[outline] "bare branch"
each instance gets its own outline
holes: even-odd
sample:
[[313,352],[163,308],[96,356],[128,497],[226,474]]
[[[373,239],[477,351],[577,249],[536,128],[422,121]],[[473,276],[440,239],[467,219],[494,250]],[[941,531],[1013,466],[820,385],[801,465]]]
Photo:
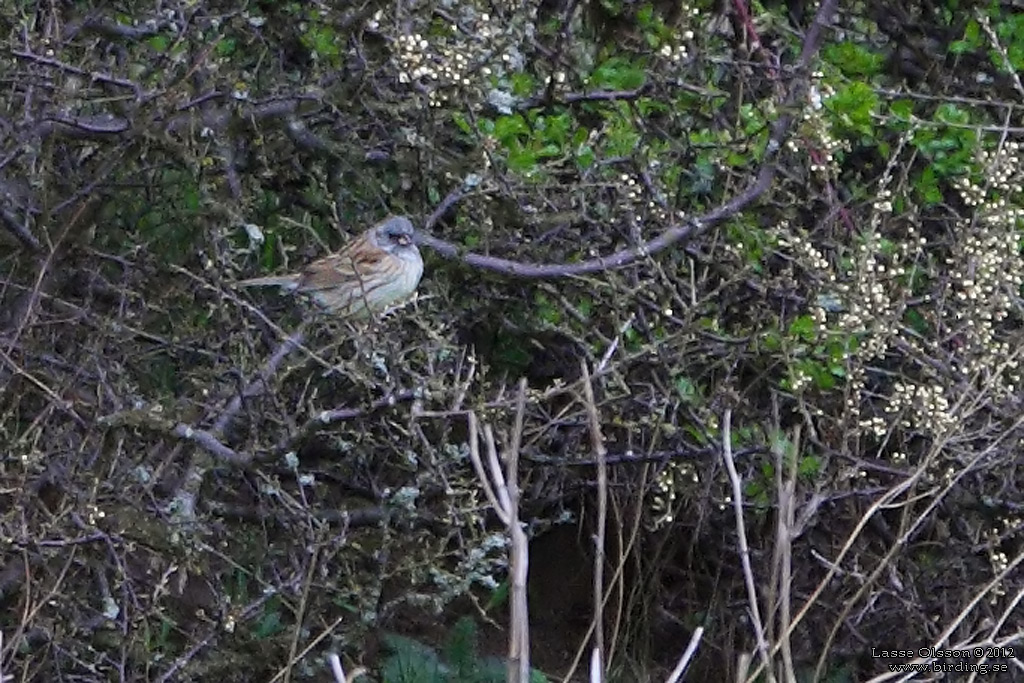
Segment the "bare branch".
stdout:
[[98,72],[91,72],[65,63],[53,58],[21,50],[12,50],[11,54],[17,57],[89,79],[91,81],[106,83],[133,90],[137,100],[143,99],[146,95],[138,84],[132,81],[107,74]]
[[28,227],[27,222],[23,223],[13,213],[6,209],[0,209],[0,220],[10,233],[15,237],[26,247],[34,252],[38,252],[42,251],[42,245],[38,240],[31,232]]
[[517,104],[515,108],[520,111],[527,111],[542,106],[557,104],[573,104],[585,102],[608,101],[631,101],[640,97],[651,88],[646,84],[633,90],[617,91],[606,91],[600,90],[587,93],[567,93],[554,98],[549,98],[547,94],[529,98]]

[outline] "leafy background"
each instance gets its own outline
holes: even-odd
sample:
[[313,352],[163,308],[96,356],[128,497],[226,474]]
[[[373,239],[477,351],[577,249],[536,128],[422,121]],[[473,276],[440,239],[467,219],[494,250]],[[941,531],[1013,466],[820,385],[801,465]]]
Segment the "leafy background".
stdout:
[[[499,680],[506,639],[507,544],[468,461],[465,409],[474,409],[508,442],[518,378],[528,379],[521,485],[531,547],[532,664],[552,680],[569,672],[591,624],[595,472],[579,363],[591,367],[610,468],[607,636],[610,680],[665,680],[697,626],[705,628],[691,680],[734,679],[759,640],[788,644],[780,661],[800,680],[866,680],[887,670],[870,648],[1020,644],[1019,624],[1009,618],[1022,595],[1019,484],[1021,303],[1019,114],[1024,25],[1012,2],[841,3],[809,74],[793,69],[815,12],[807,3],[565,1],[381,3],[217,2],[4,3],[4,43],[0,121],[0,631],[4,634],[0,672],[45,680],[321,680],[329,651],[378,680]],[[743,192],[762,168],[774,121],[794,116],[770,189],[754,203],[629,267],[561,278],[518,278],[423,250],[428,268],[417,303],[365,330],[322,318],[273,292],[238,292],[235,280],[300,267],[389,213],[411,215],[421,226],[446,197],[458,198],[429,231],[463,251],[530,263],[573,264],[643,243]],[[729,478],[720,455],[728,439],[742,480],[743,517],[762,623],[753,625]],[[304,318],[312,318],[302,348],[274,355]]]

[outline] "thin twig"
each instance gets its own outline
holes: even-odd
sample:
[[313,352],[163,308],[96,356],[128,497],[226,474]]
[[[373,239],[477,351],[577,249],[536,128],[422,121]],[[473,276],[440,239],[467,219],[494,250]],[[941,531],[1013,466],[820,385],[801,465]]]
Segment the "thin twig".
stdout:
[[[596,401],[589,369],[585,361],[580,362],[583,379],[584,400],[589,421],[591,442],[591,449],[597,462],[597,488],[598,496],[597,527],[593,538],[595,549],[593,576],[594,624],[594,659],[592,659],[591,680],[603,680],[607,654],[604,649],[604,575],[608,488],[607,467],[605,460],[606,450],[601,430]],[[596,659],[597,670],[592,666]]]
[[682,677],[688,667],[690,662],[695,654],[698,647],[704,631],[704,626],[698,626],[694,631],[689,642],[685,650],[677,664],[666,680],[666,683],[677,683]]
[[747,591],[748,604],[758,650],[768,681],[775,681],[773,667],[771,667],[763,623],[760,613],[756,582],[753,574],[743,512],[743,496],[742,483],[735,466],[732,454],[731,409],[725,409],[722,430],[723,458],[732,490],[732,499],[741,563]]

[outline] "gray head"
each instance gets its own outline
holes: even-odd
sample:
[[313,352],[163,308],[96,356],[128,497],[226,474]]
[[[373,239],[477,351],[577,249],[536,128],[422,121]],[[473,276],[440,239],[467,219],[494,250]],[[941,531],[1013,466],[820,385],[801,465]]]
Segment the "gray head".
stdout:
[[403,216],[392,216],[377,224],[371,231],[373,242],[380,248],[390,253],[400,256],[404,253],[410,254],[414,252],[418,254],[418,250],[413,241],[415,229],[409,219]]

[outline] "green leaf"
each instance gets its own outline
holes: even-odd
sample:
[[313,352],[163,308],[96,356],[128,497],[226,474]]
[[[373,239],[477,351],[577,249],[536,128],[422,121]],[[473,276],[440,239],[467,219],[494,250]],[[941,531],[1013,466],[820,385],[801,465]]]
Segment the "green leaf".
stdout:
[[562,319],[561,311],[555,307],[544,293],[538,291],[535,295],[535,304],[537,308],[537,313],[541,320],[550,324],[555,325],[559,324]]
[[598,88],[604,88],[614,90],[634,90],[644,84],[646,77],[644,69],[632,63],[624,57],[611,57],[596,68],[589,78],[589,85]]
[[535,127],[545,141],[560,145],[564,145],[569,138],[569,133],[573,123],[569,113],[564,113],[556,116],[537,116],[535,122]]
[[392,683],[443,683],[441,662],[437,654],[427,647],[410,638],[385,633],[382,639],[385,645],[393,654],[387,657],[381,671],[382,680]]
[[518,140],[519,136],[528,134],[530,130],[524,118],[519,113],[500,117],[495,121],[493,134],[504,144],[507,146]]
[[157,52],[163,53],[167,50],[170,44],[169,37],[162,35],[154,35],[146,39],[146,44],[152,49]]
[[831,45],[822,51],[824,59],[840,70],[843,74],[851,78],[868,77],[878,74],[881,70],[885,60],[883,56],[870,51],[861,44],[849,41]]
[[530,74],[523,72],[519,72],[512,75],[510,80],[511,90],[512,94],[519,98],[526,98],[533,94],[535,90],[535,80]]
[[509,593],[509,583],[507,579],[499,584],[496,589],[492,591],[491,595],[484,607],[484,612],[489,612],[494,609],[502,607],[507,604]]
[[926,338],[931,332],[931,327],[926,318],[917,310],[912,308],[907,310],[904,317],[909,327]]
[[890,114],[904,121],[910,122],[913,117],[913,103],[909,100],[894,100],[889,107]]
[[821,469],[821,460],[815,456],[805,456],[798,461],[798,476],[805,478],[814,477],[820,473]]
[[816,360],[812,360],[808,359],[799,363],[797,366],[801,373],[811,378],[816,388],[823,391],[833,389],[836,384],[836,378],[823,363]]
[[610,156],[629,156],[635,151],[640,141],[640,136],[633,124],[630,120],[624,117],[620,117],[610,120],[606,134],[606,148],[605,153]]
[[935,120],[940,122],[961,125],[967,125],[971,123],[970,113],[966,110],[955,104],[951,103],[945,103],[936,108]]
[[184,189],[184,197],[185,208],[190,211],[195,212],[199,209],[200,203],[200,195],[197,187],[191,186]]
[[557,157],[562,155],[562,150],[560,146],[555,144],[547,144],[538,149],[535,153],[538,158],[544,158]]
[[254,632],[254,637],[261,640],[270,637],[281,630],[281,614],[276,605],[272,605],[268,602],[263,614]]
[[813,318],[809,315],[803,315],[794,320],[789,327],[789,334],[794,337],[806,341],[812,341],[817,337],[816,330],[816,325]]
[[537,165],[537,160],[535,154],[530,150],[523,148],[519,148],[510,150],[507,161],[509,169],[521,173],[527,173],[535,170]]
[[233,38],[225,38],[218,42],[216,49],[217,54],[222,57],[229,57],[235,52],[237,45],[237,40]]
[[576,309],[582,317],[589,318],[593,311],[593,300],[587,297],[585,297],[580,299],[576,305]]
[[593,148],[588,145],[582,145],[577,149],[576,158],[577,165],[581,171],[592,167],[595,162],[596,158]]
[[691,405],[698,405],[700,402],[700,396],[699,391],[691,379],[685,376],[679,376],[674,381],[676,392],[684,403]]
[[302,42],[318,56],[332,60],[338,58],[340,54],[340,50],[337,44],[337,35],[332,28],[322,25],[313,25],[302,37]]
[[853,82],[837,91],[833,96],[825,99],[825,108],[834,115],[837,127],[862,136],[873,139],[875,135],[875,125],[872,117],[878,106],[878,97],[869,84],[862,82]]
[[943,199],[943,195],[938,185],[934,167],[929,166],[924,168],[922,172],[915,183],[915,188],[926,204],[933,205],[941,203]]
[[453,112],[452,117],[454,122],[461,131],[467,135],[473,136],[473,129],[469,122],[464,115],[459,112]]
[[472,674],[477,660],[477,628],[472,618],[463,615],[453,627],[446,642],[445,653],[446,660],[464,677],[468,674]]

